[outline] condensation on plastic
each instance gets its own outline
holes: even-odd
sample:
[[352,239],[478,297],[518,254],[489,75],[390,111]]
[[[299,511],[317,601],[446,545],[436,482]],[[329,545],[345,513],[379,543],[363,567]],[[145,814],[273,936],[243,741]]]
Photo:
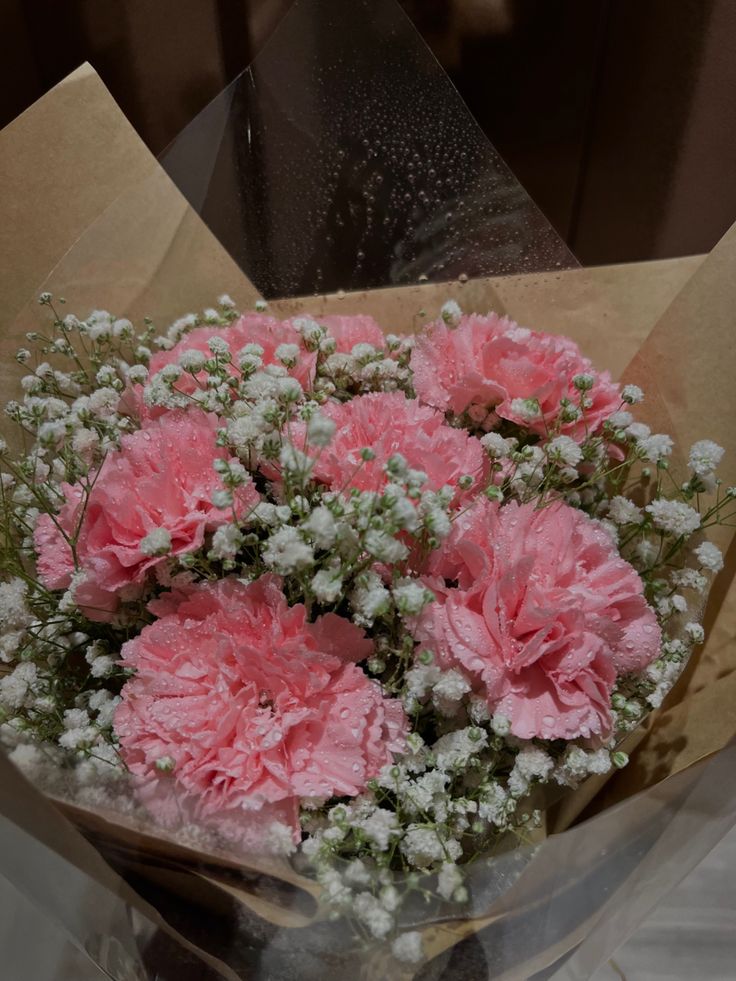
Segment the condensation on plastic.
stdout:
[[264,295],[270,298],[357,289],[468,277],[539,272],[575,266],[572,255],[483,134],[450,81],[395,0],[298,0],[256,60],[184,130],[159,160],[203,220]]

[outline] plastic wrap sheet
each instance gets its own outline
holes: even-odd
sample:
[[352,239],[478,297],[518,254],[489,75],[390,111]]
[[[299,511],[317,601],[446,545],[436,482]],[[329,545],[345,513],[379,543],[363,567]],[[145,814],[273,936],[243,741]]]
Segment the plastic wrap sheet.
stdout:
[[115,825],[106,828],[104,815],[76,816],[93,843],[127,881],[116,875],[95,850],[1,760],[5,792],[0,809],[4,842],[3,875],[54,922],[72,943],[113,977],[170,979],[235,977],[258,981],[338,981],[348,971],[365,981],[378,977],[432,981],[532,978],[536,981],[585,981],[637,927],[648,913],[694,867],[736,822],[731,779],[736,763],[735,745],[566,832],[477,862],[469,868],[467,918],[459,921],[455,910],[416,905],[403,913],[403,926],[422,931],[431,960],[414,974],[402,971],[375,950],[367,956],[350,947],[345,923],[321,918],[313,898],[297,882],[279,878],[276,864],[255,860],[240,863],[231,856],[203,855],[131,828],[123,836]]
[[395,0],[298,0],[252,65],[200,114],[160,158],[163,166],[207,225],[262,293],[269,298],[412,283],[423,277],[436,281],[547,270],[575,265],[574,258],[483,134],[448,79]]

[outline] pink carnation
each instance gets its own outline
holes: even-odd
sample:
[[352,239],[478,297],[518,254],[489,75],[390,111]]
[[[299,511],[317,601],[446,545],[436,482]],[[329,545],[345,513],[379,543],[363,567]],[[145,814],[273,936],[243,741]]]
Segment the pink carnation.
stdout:
[[[205,533],[230,520],[231,513],[212,506],[212,494],[223,485],[213,466],[215,460],[227,458],[226,450],[216,447],[217,418],[196,410],[166,414],[143,429],[122,438],[120,450],[109,454],[88,495],[76,545],[77,564],[86,577],[75,589],[75,598],[91,620],[109,620],[121,600],[138,595],[149,571],[166,557],[145,554],[141,549],[142,540],[155,529],[164,528],[171,537],[170,555],[180,555],[201,547]],[[62,485],[67,499],[54,523],[49,515],[39,517],[34,536],[39,576],[48,589],[68,588],[76,565],[66,537],[72,539],[78,527],[85,493],[81,485]],[[236,508],[243,513],[253,508],[260,498],[251,480],[237,490]]]
[[[426,472],[428,479],[425,489],[437,490],[445,485],[456,485],[459,477],[468,474],[474,477],[476,488],[487,476],[487,459],[478,439],[446,424],[441,413],[397,392],[362,395],[344,403],[330,402],[320,410],[336,423],[337,428],[331,443],[320,454],[313,469],[314,477],[335,489],[347,487],[373,491],[380,490],[388,480],[383,468],[393,454],[401,454],[411,468]],[[299,446],[305,429],[303,423],[292,426],[292,441]],[[376,456],[370,461],[362,461],[361,449],[369,447]]]
[[[580,394],[571,381],[575,375],[588,374],[594,378],[593,388],[585,393],[592,403],[585,411],[584,419],[563,423],[561,432],[579,441],[600,430],[605,420],[621,407],[620,387],[612,382],[608,372],[596,372],[571,339],[521,328],[507,317],[464,315],[455,330],[440,321],[433,324],[418,338],[411,357],[415,391],[419,398],[428,404],[457,415],[466,411],[485,428],[491,428],[498,416],[543,435],[559,416],[561,399],[565,398],[579,406]],[[542,414],[530,422],[512,408],[513,399],[537,399]]]
[[[244,812],[265,810],[269,819],[291,813],[296,835],[295,812],[299,797],[355,796],[404,746],[406,722],[400,702],[384,697],[378,684],[355,665],[371,653],[372,643],[357,626],[332,613],[308,623],[303,605],[288,607],[277,577],[267,575],[247,586],[232,578],[200,586],[181,596],[178,606],[171,599],[151,605],[160,618],[123,646],[123,663],[137,672],[124,686],[114,722],[125,764],[143,781],[143,792],[153,810],[167,810],[173,786],[192,804],[196,815],[248,829]],[[172,762],[171,774],[163,774],[156,764],[164,758]]]
[[[199,351],[208,357],[212,357],[208,342],[215,337],[220,337],[228,343],[233,359],[229,369],[234,375],[237,371],[237,354],[246,345],[252,343],[260,345],[263,349],[263,365],[279,364],[275,351],[280,344],[299,344],[300,338],[292,323],[257,314],[246,314],[229,326],[221,327],[199,327],[188,333],[170,350],[159,352],[152,357],[149,367],[150,378],[169,364],[178,364],[180,355],[186,351]],[[316,355],[302,348],[296,365],[288,371],[304,388],[309,388],[314,378]],[[150,418],[160,416],[168,410],[159,407],[149,407],[143,403],[142,386],[137,385],[124,396],[124,403],[134,415]],[[175,384],[176,390],[188,394],[194,393],[199,384],[205,385],[207,374],[203,370],[195,377],[185,371]]]
[[439,598],[421,615],[416,632],[417,641],[433,650],[441,667],[459,667],[471,678],[493,712],[509,718],[512,733],[521,738],[571,738],[609,733],[611,724],[610,695],[617,676],[641,670],[659,655],[661,638],[655,614],[645,601],[642,583],[634,568],[619,556],[607,532],[581,512],[559,502],[536,511],[532,504],[499,506],[481,498],[454,525],[452,533],[430,562],[430,583]]
[[354,346],[361,343],[369,344],[377,348],[383,348],[385,341],[383,332],[378,324],[371,316],[363,315],[328,315],[318,319],[319,323],[326,328],[328,332],[335,340],[337,345],[336,350],[341,353],[351,353]]

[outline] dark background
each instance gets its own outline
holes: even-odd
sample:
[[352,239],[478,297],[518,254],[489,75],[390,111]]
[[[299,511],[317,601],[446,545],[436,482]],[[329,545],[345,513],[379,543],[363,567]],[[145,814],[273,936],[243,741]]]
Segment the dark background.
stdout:
[[[401,0],[494,145],[584,265],[698,253],[709,250],[736,218],[736,2],[727,0]],[[195,114],[251,61],[290,4],[290,0],[0,0],[0,125],[4,125],[85,59],[91,61],[144,140],[158,154]]]

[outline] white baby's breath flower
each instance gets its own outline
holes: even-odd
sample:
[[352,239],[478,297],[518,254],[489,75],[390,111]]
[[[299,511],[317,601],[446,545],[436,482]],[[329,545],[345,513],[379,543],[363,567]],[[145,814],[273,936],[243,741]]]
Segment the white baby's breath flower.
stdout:
[[515,808],[516,804],[509,796],[505,788],[495,781],[483,786],[478,809],[478,816],[483,819],[498,827],[504,827],[507,823],[509,812]]
[[627,411],[621,410],[611,414],[606,421],[615,429],[626,429],[633,421],[633,416]]
[[[214,336],[208,340],[208,347],[212,354],[218,356],[224,355],[229,353],[229,344],[222,336]],[[216,311],[213,311],[216,319],[220,319]]]
[[574,787],[587,776],[594,774],[600,775],[609,772],[612,768],[611,756],[609,751],[604,748],[589,752],[578,746],[572,745],[567,748],[564,755],[555,768],[553,776],[555,781],[561,784]]
[[499,713],[495,713],[492,717],[491,722],[491,728],[495,734],[502,737],[508,735],[510,732],[510,720],[505,716]]
[[449,516],[443,508],[431,505],[427,506],[423,501],[420,505],[420,509],[423,515],[425,528],[436,538],[441,539],[446,538],[450,533],[452,529],[451,521]]
[[[447,702],[457,702],[471,690],[471,685],[461,672],[456,669],[452,669],[441,672],[432,687],[432,691],[433,699],[440,699]],[[474,753],[478,749],[474,745],[473,749]]]
[[379,899],[383,907],[389,912],[395,912],[401,904],[401,895],[393,884],[384,885],[379,894]]
[[648,539],[641,539],[635,546],[634,551],[639,560],[646,565],[651,565],[656,559],[659,550],[657,545],[652,541]]
[[705,477],[711,475],[717,468],[725,452],[723,448],[713,441],[705,439],[695,442],[690,450],[689,459],[689,466],[698,477]]
[[720,549],[712,543],[706,541],[701,544],[693,551],[702,566],[711,572],[716,573],[720,572],[724,567],[723,555]]
[[545,751],[533,746],[526,746],[518,754],[508,780],[509,793],[514,797],[518,798],[524,796],[528,791],[533,780],[543,781],[547,779],[554,768],[554,760]]
[[409,825],[400,845],[401,852],[410,864],[418,868],[425,868],[446,859],[456,860],[462,852],[460,844],[454,839],[441,836],[439,829],[426,828],[419,825]]
[[500,434],[493,432],[489,432],[480,439],[481,444],[490,456],[498,459],[507,457],[515,450],[518,445],[518,441],[514,438],[504,438]]
[[280,529],[271,534],[267,541],[262,553],[263,561],[278,573],[284,575],[292,574],[307,568],[314,563],[314,556],[311,546],[304,541],[296,528],[287,526]]
[[571,467],[575,467],[582,460],[583,454],[581,447],[570,437],[562,435],[556,437],[549,442],[546,447],[547,454],[550,459],[559,461]]
[[78,708],[66,710],[63,714],[63,724],[65,729],[72,729],[90,725],[90,720],[88,711]]
[[277,379],[276,390],[276,395],[279,400],[288,404],[296,402],[304,395],[302,387],[297,379],[290,376]]
[[116,411],[120,398],[119,393],[113,388],[107,387],[103,387],[92,392],[89,397],[89,407],[91,412],[101,418],[109,418]]
[[310,419],[307,426],[307,433],[308,441],[311,445],[322,448],[328,445],[331,441],[336,428],[335,422],[322,413],[316,412]]
[[247,454],[251,447],[258,445],[263,436],[270,428],[258,412],[251,413],[229,420],[227,427],[227,439],[237,452]]
[[514,398],[511,402],[511,410],[514,415],[517,416],[525,422],[529,422],[537,420],[541,415],[541,410],[538,400],[534,398]]
[[72,439],[72,448],[85,462],[89,463],[93,454],[100,446],[100,437],[96,430],[81,427],[76,430]]
[[168,530],[162,527],[151,529],[151,531],[141,540],[139,547],[142,554],[149,556],[159,556],[169,554],[172,544],[171,536]]
[[295,317],[292,323],[294,328],[302,337],[307,343],[318,343],[320,339],[324,336],[324,329],[312,318],[308,316]]
[[608,508],[608,514],[610,519],[617,525],[623,525],[631,523],[638,524],[643,520],[643,515],[641,509],[628,499],[618,494],[610,500]]
[[337,525],[334,515],[326,506],[320,505],[314,509],[306,520],[302,523],[302,527],[318,548],[327,549],[333,545],[337,536]]
[[102,678],[106,677],[112,673],[115,667],[115,663],[112,657],[108,655],[103,655],[96,658],[92,663],[90,669],[90,674],[95,678]]
[[421,699],[430,691],[441,676],[441,670],[431,661],[425,664],[420,661],[405,673],[404,677],[406,693],[413,699]]
[[0,582],[0,627],[3,631],[7,629],[22,629],[30,625],[33,619],[27,605],[28,587],[22,579],[16,577],[6,582]]
[[679,594],[673,594],[670,600],[673,610],[679,613],[685,613],[688,607],[687,602],[683,596]]
[[314,460],[290,443],[285,443],[282,447],[279,456],[280,463],[286,473],[306,478],[310,474],[314,464]]
[[632,384],[628,384],[623,387],[621,394],[623,401],[632,404],[636,404],[642,401],[644,397],[644,394],[641,388]]
[[372,807],[365,813],[351,815],[351,821],[354,827],[359,828],[373,844],[376,850],[384,852],[388,849],[391,841],[401,835],[397,816],[394,812],[378,807]]
[[179,355],[178,360],[179,366],[184,370],[195,374],[203,370],[205,363],[207,359],[204,353],[200,351],[192,349],[182,351]]
[[638,447],[644,458],[645,459],[655,463],[671,455],[673,447],[673,441],[668,435],[662,434],[655,434],[646,437],[638,441]]
[[682,502],[659,498],[648,505],[644,508],[652,517],[654,525],[666,533],[677,536],[688,536],[699,528],[701,521],[699,512]]
[[359,859],[355,859],[348,864],[344,871],[344,876],[347,882],[354,886],[359,885],[367,886],[371,884],[371,875],[365,863]]
[[613,521],[603,518],[605,519],[593,519],[596,524],[608,535],[613,543],[617,544],[619,540],[619,529]]
[[702,644],[704,640],[704,631],[702,626],[695,622],[690,622],[685,625],[685,632],[689,639],[696,645]]
[[376,618],[389,610],[391,605],[391,596],[379,576],[371,572],[362,576],[358,584],[351,594],[351,605],[355,614],[354,619],[362,625],[371,626]]
[[36,664],[29,661],[21,661],[11,673],[0,677],[0,705],[13,710],[21,709],[27,701],[35,692],[38,679]]
[[438,768],[445,770],[452,770],[466,767],[470,758],[476,756],[488,743],[488,736],[485,730],[473,726],[462,729],[454,730],[442,736],[433,744],[432,751],[436,760]]
[[145,385],[149,375],[148,368],[143,365],[135,364],[130,366],[127,372],[128,380],[133,384],[138,384]]
[[593,386],[595,382],[595,376],[588,373],[580,373],[573,376],[572,380],[574,387],[581,391],[589,391]]
[[385,938],[394,927],[394,918],[382,905],[378,899],[368,892],[362,892],[355,897],[352,908],[355,915],[365,924],[372,935],[379,940]]
[[299,357],[299,345],[290,343],[283,343],[278,345],[275,351],[276,358],[284,365],[288,368],[294,367]]
[[418,581],[410,579],[401,579],[392,589],[392,594],[397,608],[403,616],[417,616],[426,605],[434,599],[434,595]]
[[311,588],[317,600],[323,603],[334,603],[341,594],[343,586],[342,578],[339,569],[334,570],[325,567],[317,572],[311,581]]
[[409,931],[398,936],[392,943],[391,949],[394,956],[397,960],[403,963],[416,964],[420,963],[424,956],[421,933],[417,931]]
[[689,588],[701,593],[705,590],[708,584],[708,579],[701,573],[691,568],[685,568],[672,572],[671,579],[673,585],[683,588]]
[[673,610],[671,599],[668,597],[662,597],[656,601],[655,606],[656,610],[660,617],[666,618],[670,616]]
[[481,696],[475,695],[471,695],[468,701],[468,711],[471,721],[477,724],[489,722],[491,718],[491,713],[487,701]]
[[406,545],[387,533],[372,528],[365,536],[364,542],[366,550],[379,561],[389,564],[395,564],[408,556],[408,549]]
[[463,881],[463,876],[458,866],[453,863],[443,863],[438,876],[438,892],[444,899],[449,901]]
[[373,345],[363,342],[359,342],[354,345],[351,350],[351,356],[357,363],[363,365],[369,361],[377,357],[379,353]]
[[280,822],[273,822],[268,828],[266,834],[266,843],[269,853],[273,853],[283,855],[289,855],[294,853],[297,847],[294,841],[294,836],[292,828],[285,824]]
[[217,559],[228,559],[234,557],[237,553],[242,543],[243,539],[242,533],[236,525],[230,524],[224,524],[217,528],[213,536],[212,545],[208,554],[210,558]]
[[384,492],[384,500],[390,507],[391,518],[399,528],[414,533],[420,526],[419,514],[413,502],[407,497],[403,488],[395,484],[388,484]]
[[530,745],[524,747],[517,755],[514,766],[525,778],[544,780],[554,767],[554,761],[550,755],[540,748]]
[[32,780],[35,774],[43,773],[44,764],[48,765],[49,752],[32,743],[20,742],[8,753],[8,757],[12,763]]
[[291,509],[286,505],[276,505],[270,502],[264,501],[260,501],[252,511],[252,518],[269,527],[274,527],[289,520],[291,516]]
[[453,300],[448,300],[443,305],[441,309],[441,316],[443,321],[451,328],[457,327],[462,317],[462,311],[458,303]]

